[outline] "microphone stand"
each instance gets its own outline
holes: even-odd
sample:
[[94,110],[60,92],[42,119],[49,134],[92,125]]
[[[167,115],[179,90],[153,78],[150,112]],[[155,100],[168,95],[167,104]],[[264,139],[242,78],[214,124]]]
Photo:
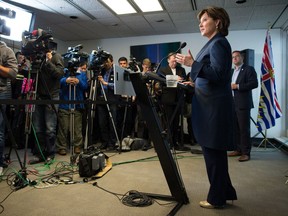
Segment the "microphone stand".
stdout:
[[[168,58],[173,55],[175,54],[185,47],[186,47],[187,43],[185,42],[183,42],[177,50],[162,58],[157,66],[155,70],[155,73],[157,73],[160,67],[160,66],[164,59]],[[162,74],[161,74],[160,75],[164,77],[166,76]]]

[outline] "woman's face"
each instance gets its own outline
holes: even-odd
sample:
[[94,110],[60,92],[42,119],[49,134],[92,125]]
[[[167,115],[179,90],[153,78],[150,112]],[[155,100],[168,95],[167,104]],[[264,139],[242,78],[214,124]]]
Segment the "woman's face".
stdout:
[[218,26],[219,22],[219,20],[214,20],[210,17],[209,17],[207,13],[204,13],[200,19],[199,28],[202,36],[204,36],[210,39],[217,33],[217,29],[216,26]]

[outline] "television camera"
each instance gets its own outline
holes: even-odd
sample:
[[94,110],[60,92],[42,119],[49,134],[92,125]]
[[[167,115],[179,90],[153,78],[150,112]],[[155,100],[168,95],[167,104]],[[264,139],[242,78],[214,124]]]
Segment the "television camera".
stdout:
[[45,31],[41,29],[37,29],[39,30],[34,30],[31,32],[24,31],[22,34],[22,45],[21,50],[22,54],[32,62],[32,67],[34,62],[35,63],[39,63],[46,58],[46,54],[48,51],[52,51],[57,49],[57,43],[53,42],[53,38],[51,32],[49,31]]
[[136,61],[136,58],[131,56],[130,59],[128,70],[129,68],[130,70],[135,72],[140,71],[139,66],[140,63]]
[[103,50],[99,46],[97,50],[92,50],[92,51],[89,57],[89,61],[88,66],[89,64],[89,69],[95,71],[99,71],[103,68],[104,64],[108,59],[111,55],[111,54]]
[[88,53],[82,52],[79,50],[83,49],[82,43],[73,47],[68,47],[67,52],[67,53],[62,55],[64,62],[64,67],[68,69],[70,73],[70,76],[75,76],[77,72],[77,70],[80,65],[80,63],[87,62],[87,61],[89,57]]

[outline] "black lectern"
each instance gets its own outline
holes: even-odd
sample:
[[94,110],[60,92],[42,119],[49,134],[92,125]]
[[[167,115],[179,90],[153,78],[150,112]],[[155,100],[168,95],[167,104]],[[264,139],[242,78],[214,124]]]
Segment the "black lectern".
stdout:
[[147,87],[145,82],[141,73],[130,72],[129,76],[134,88],[137,98],[139,104],[141,108],[143,117],[145,118],[147,125],[149,125],[149,133],[151,140],[152,140],[162,168],[172,196],[159,195],[153,194],[145,194],[151,197],[164,200],[176,201],[177,205],[173,209],[168,215],[175,215],[177,211],[181,208],[183,204],[188,204],[189,200],[183,183],[181,179],[175,162],[173,159],[167,139],[163,134],[163,130],[161,127],[160,121],[151,97],[149,95]]

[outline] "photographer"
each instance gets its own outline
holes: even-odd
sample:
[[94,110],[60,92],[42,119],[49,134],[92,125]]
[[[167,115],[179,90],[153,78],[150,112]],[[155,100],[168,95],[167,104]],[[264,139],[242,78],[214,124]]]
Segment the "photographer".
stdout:
[[[34,150],[35,158],[29,162],[32,164],[42,162],[46,160],[48,162],[54,158],[55,154],[56,129],[57,121],[57,114],[58,104],[42,104],[35,106],[35,111],[33,117],[33,123],[37,137],[38,141],[38,147],[36,146]],[[38,85],[36,98],[39,100],[59,100],[60,84],[60,80],[64,75],[64,62],[61,55],[51,50],[48,50],[45,55],[45,59],[42,61],[38,75]]]
[[[15,79],[17,75],[17,61],[14,53],[4,42],[0,41],[0,99],[10,99],[11,97],[11,79]],[[0,112],[0,175],[2,175],[3,169],[7,167],[7,164],[4,163],[3,152],[4,154],[5,138],[5,124],[2,111],[4,113],[6,109],[6,105],[1,103],[0,106],[2,112]]]
[[[83,143],[82,128],[82,117],[84,109],[84,104],[60,104],[58,114],[59,114],[58,129],[56,144],[58,154],[62,155],[66,155],[67,145],[69,142],[67,139],[70,128],[70,126],[74,127],[74,153],[79,154]],[[86,74],[87,66],[87,62],[81,62],[76,72],[76,73],[72,70],[67,69],[64,77],[60,81],[60,100],[74,100],[83,101],[85,92],[88,88],[88,82]],[[70,122],[70,114],[74,114],[74,122]],[[70,108],[74,108],[73,110]],[[69,132],[72,133],[72,131]],[[72,143],[69,144],[72,145]]]

